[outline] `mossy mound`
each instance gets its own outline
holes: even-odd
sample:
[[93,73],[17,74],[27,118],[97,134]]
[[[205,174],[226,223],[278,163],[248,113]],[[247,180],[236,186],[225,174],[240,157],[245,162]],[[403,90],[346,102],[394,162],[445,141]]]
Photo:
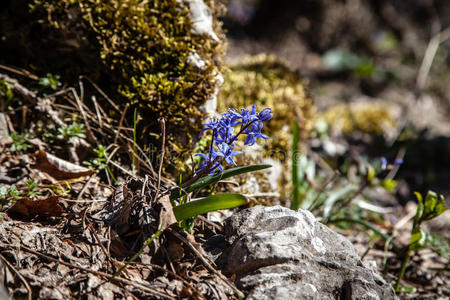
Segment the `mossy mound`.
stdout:
[[273,56],[267,55],[258,55],[258,56],[247,58],[237,64],[230,66],[230,71],[226,74],[224,84],[219,95],[218,110],[225,111],[230,108],[248,107],[255,103],[259,109],[266,107],[272,107],[274,115],[273,119],[265,125],[265,132],[270,138],[268,145],[269,151],[288,153],[287,152],[290,148],[290,140],[292,139],[291,130],[293,120],[297,120],[300,128],[300,140],[304,142],[309,136],[313,125],[312,120],[314,113],[314,105],[309,95],[301,78],[284,63]]
[[[19,61],[0,60],[7,63],[30,69],[39,74],[50,72],[61,75],[62,79],[72,85],[76,84],[75,80],[80,75],[87,75],[96,82],[111,96],[115,98],[119,107],[124,108],[127,103],[133,105],[128,111],[132,117],[133,106],[137,108],[140,116],[140,138],[152,133],[160,134],[160,129],[156,119],[163,116],[166,120],[169,136],[183,137],[188,136],[186,140],[176,144],[188,144],[190,134],[197,130],[202,118],[201,105],[211,97],[217,87],[217,75],[221,70],[221,59],[223,52],[223,35],[218,17],[224,12],[223,5],[214,0],[194,1],[164,0],[143,1],[135,0],[110,0],[106,1],[90,0],[19,0],[6,2],[6,14],[0,13],[1,24],[6,25],[20,18],[26,23],[16,31],[9,25],[0,30],[3,38],[2,43],[11,44],[1,47],[6,50],[26,48],[34,51],[23,50],[24,57]],[[212,19],[210,25],[213,36],[195,29],[199,15],[193,15],[192,4],[200,5],[204,15]]]
[[249,164],[268,163],[274,166],[270,169],[252,174],[246,174],[236,177],[240,184],[235,191],[248,194],[273,193],[278,193],[279,197],[270,196],[257,198],[257,203],[278,204],[286,200],[290,192],[290,164],[292,136],[292,124],[294,120],[298,121],[300,129],[300,146],[306,146],[306,141],[311,135],[315,110],[313,102],[309,95],[301,78],[283,62],[273,56],[267,55],[260,55],[242,60],[237,64],[231,65],[229,71],[225,76],[224,83],[218,97],[218,111],[222,112],[230,108],[238,109],[242,107],[249,107],[253,104],[257,105],[258,111],[266,107],[272,107],[274,118],[264,124],[263,133],[270,137],[267,141],[258,141],[258,145],[247,148],[240,143],[240,149],[245,149],[245,155],[235,157],[238,165]]
[[331,127],[336,134],[341,134],[348,135],[357,131],[376,136],[380,136],[396,127],[396,123],[392,109],[389,105],[381,103],[375,103],[359,102],[361,103],[347,104],[340,104],[329,108],[316,117],[320,119],[324,119]]

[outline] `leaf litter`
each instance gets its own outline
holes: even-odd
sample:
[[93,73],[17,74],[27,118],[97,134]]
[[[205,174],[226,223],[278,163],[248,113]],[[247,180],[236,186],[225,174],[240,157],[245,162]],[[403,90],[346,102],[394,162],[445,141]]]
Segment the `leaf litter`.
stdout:
[[[82,114],[85,125],[90,130],[87,140],[76,138],[65,141],[49,142],[35,137],[30,141],[25,155],[18,151],[11,151],[12,140],[7,138],[0,139],[0,185],[10,188],[14,185],[18,191],[17,197],[8,197],[0,214],[0,277],[9,295],[15,298],[42,299],[69,299],[73,298],[112,299],[236,299],[243,294],[214,266],[201,246],[201,241],[217,233],[215,227],[205,223],[194,228],[195,236],[180,230],[172,211],[172,205],[169,199],[169,189],[172,183],[156,173],[150,164],[139,158],[146,156],[138,146],[137,164],[145,176],[133,175],[126,166],[133,140],[129,130],[124,130],[126,124],[119,124],[106,116],[100,120],[73,88],[59,91],[53,95],[41,97],[7,74],[0,74],[0,79],[7,79],[14,94],[24,100],[22,107],[27,107],[23,116],[13,112],[3,113],[2,131],[12,133],[16,125],[23,121],[30,130],[39,134],[38,122],[66,127],[66,119]],[[100,144],[111,145],[108,161],[121,175],[118,179],[120,184],[113,186],[106,170],[92,170],[81,166],[80,162]],[[134,261],[126,263],[139,250],[143,251]],[[149,247],[142,246],[151,239]],[[30,180],[36,187],[30,188]],[[159,232],[159,237],[152,239]]]

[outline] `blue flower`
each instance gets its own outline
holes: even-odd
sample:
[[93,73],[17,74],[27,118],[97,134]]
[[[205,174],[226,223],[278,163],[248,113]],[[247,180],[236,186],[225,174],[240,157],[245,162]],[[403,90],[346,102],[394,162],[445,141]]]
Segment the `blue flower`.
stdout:
[[258,120],[258,117],[256,113],[256,105],[252,105],[251,110],[249,111],[246,109],[241,109],[241,113],[237,113],[235,110],[231,109],[229,111],[233,116],[238,118],[242,120],[239,122],[237,122],[237,124],[241,124],[244,125],[244,126],[253,121]]
[[272,108],[265,108],[258,114],[258,118],[261,122],[265,122],[270,120],[273,117]]
[[[388,168],[389,164],[388,160],[384,157],[382,157],[380,158],[381,164],[381,169],[384,170]],[[396,165],[398,166],[403,164],[404,163],[403,159],[395,159],[392,163],[392,165]]]
[[220,124],[218,120],[214,119],[212,119],[209,123],[205,123],[202,125],[205,125],[205,128],[201,130],[200,135],[204,132],[208,130],[213,130],[213,131],[218,129]]
[[216,144],[230,141],[233,137],[232,135],[234,131],[234,126],[236,125],[232,118],[224,118],[219,121],[218,137],[213,140],[217,143]]
[[[246,135],[244,144],[250,146],[254,145],[257,139],[269,139],[266,135],[262,134],[263,123],[271,119],[273,115],[271,108],[265,108],[258,115],[256,105],[253,105],[250,110],[245,109],[241,109],[240,113],[233,109],[229,109],[228,112],[222,114],[222,118],[218,119],[213,119],[208,123],[204,123],[205,127],[201,133],[212,129],[212,141],[208,150],[208,155],[201,153],[195,155],[200,156],[205,160],[200,165],[196,173],[206,169],[209,174],[214,174],[217,170],[221,172],[224,170],[222,164],[224,160],[227,164],[237,166],[232,157],[244,153],[241,151],[233,151],[234,147],[234,143],[241,134]],[[237,125],[241,125],[237,134],[233,134]]]
[[225,117],[221,120],[226,120],[231,124],[229,125],[234,126],[240,124],[242,123],[238,121],[241,117],[242,118],[241,114],[237,113],[234,109],[229,109],[227,113],[225,113],[221,114]]
[[257,141],[255,140],[259,138],[262,139],[268,139],[268,136],[265,135],[261,133],[261,132],[263,125],[261,122],[256,122],[251,125],[251,127],[243,131],[247,134],[247,136],[245,140],[244,145],[248,145],[251,146]]
[[219,150],[224,157],[224,160],[230,165],[232,165],[237,166],[235,162],[233,161],[232,157],[236,155],[244,153],[245,152],[239,151],[233,151],[233,147],[225,143],[223,143],[218,145]]
[[246,138],[244,144],[245,145],[247,145],[251,146],[255,144],[257,138],[266,139],[268,139],[269,138],[265,135],[261,133],[249,133]]
[[[203,153],[199,153],[195,154],[195,156],[199,156],[205,159],[200,165],[197,171],[195,172],[197,173],[202,170],[212,162],[218,157],[222,157],[224,156],[222,152],[216,152],[213,146],[209,149],[210,151],[210,152],[208,156]],[[211,172],[214,173],[215,169]]]
[[386,157],[381,157],[380,159],[381,163],[381,167],[383,170],[386,169],[387,165],[388,165],[388,161],[387,161]]
[[393,163],[393,165],[400,165],[404,163],[403,159],[395,159]]

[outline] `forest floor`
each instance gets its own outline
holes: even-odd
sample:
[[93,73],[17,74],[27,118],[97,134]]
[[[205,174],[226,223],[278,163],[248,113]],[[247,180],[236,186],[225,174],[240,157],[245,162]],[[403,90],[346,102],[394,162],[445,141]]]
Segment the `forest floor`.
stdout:
[[[133,128],[123,128],[119,120],[110,120],[102,107],[84,105],[85,100],[78,89],[53,89],[45,94],[35,92],[39,79],[25,70],[16,69],[8,71],[1,69],[0,79],[7,81],[16,105],[10,112],[0,114],[0,187],[5,188],[0,195],[0,278],[13,298],[68,299],[91,295],[99,299],[124,298],[177,299],[182,298],[203,299],[237,299],[243,294],[234,286],[232,274],[223,274],[211,261],[204,244],[212,235],[224,233],[221,224],[202,217],[197,219],[192,235],[170,226],[155,240],[167,212],[163,206],[149,206],[156,194],[164,197],[173,183],[154,168],[138,161],[132,166],[124,164],[137,149],[133,148]],[[409,40],[397,40],[393,48],[387,31],[373,59],[354,51],[327,53],[342,63],[336,70],[325,62],[326,50],[318,50],[300,33],[314,25],[299,17],[295,30],[286,29],[282,36],[274,32],[270,38],[257,38],[251,35],[235,36],[230,32],[227,61],[236,61],[247,55],[271,53],[284,60],[308,81],[310,92],[320,113],[338,104],[379,103],[399,113],[395,133],[386,137],[383,142],[361,133],[330,133],[333,143],[345,145],[348,156],[396,156],[402,148],[404,163],[395,175],[399,188],[394,196],[374,196],[384,203],[382,217],[373,222],[385,233],[395,237],[395,242],[402,246],[408,245],[413,218],[417,207],[412,191],[424,193],[430,189],[444,195],[450,205],[450,98],[448,48],[436,48],[436,43],[443,46],[450,36],[449,29],[442,28],[423,41],[411,44]],[[414,292],[397,294],[402,299],[446,299],[450,297],[448,262],[450,227],[450,210],[427,224],[427,230],[441,237],[442,244],[432,249],[428,247],[414,254],[406,270],[403,283],[415,288]],[[372,260],[388,282],[394,285],[401,266],[401,260],[388,244],[363,228],[332,226],[350,240],[364,260]],[[137,259],[121,270],[125,261],[137,253],[148,241],[152,242]],[[101,134],[109,147],[101,149],[91,137]],[[146,168],[147,176],[130,180],[136,168]],[[88,157],[96,156],[89,164],[98,170],[93,171],[82,163]],[[52,128],[44,133],[48,120],[64,129]],[[106,96],[94,84],[91,95]],[[83,112],[78,122],[68,123],[77,112]],[[418,27],[405,25],[401,30],[414,32]],[[117,170],[116,179],[108,172],[108,165]],[[13,134],[17,132],[36,132],[35,136]],[[348,65],[345,61],[349,57],[360,65]],[[340,38],[329,32],[329,40]],[[50,86],[52,78],[41,84]],[[362,74],[359,68],[371,70]],[[330,50],[341,46],[336,43]],[[349,42],[343,37],[342,44]],[[382,74],[380,81],[375,76]]]

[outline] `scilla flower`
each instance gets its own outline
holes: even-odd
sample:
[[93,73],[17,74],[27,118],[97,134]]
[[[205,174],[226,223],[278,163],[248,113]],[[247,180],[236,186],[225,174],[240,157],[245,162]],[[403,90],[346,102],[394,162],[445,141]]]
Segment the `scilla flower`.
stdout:
[[[222,163],[225,162],[229,165],[237,166],[232,157],[245,152],[239,151],[234,151],[235,142],[240,135],[246,135],[244,144],[250,146],[254,145],[257,139],[269,139],[266,135],[262,134],[263,122],[269,121],[273,117],[272,108],[264,108],[260,113],[257,113],[255,104],[249,110],[245,109],[241,109],[240,113],[230,108],[227,112],[222,114],[222,118],[212,120],[208,123],[204,123],[205,127],[201,132],[201,134],[206,131],[212,130],[212,140],[208,151],[208,155],[201,153],[195,155],[200,156],[204,159],[196,173],[203,172],[210,174],[214,174],[218,170],[219,172],[223,171]],[[237,126],[239,126],[238,133],[234,135]]]
[[258,119],[263,122],[270,120],[273,117],[272,108],[264,108],[258,115]]

